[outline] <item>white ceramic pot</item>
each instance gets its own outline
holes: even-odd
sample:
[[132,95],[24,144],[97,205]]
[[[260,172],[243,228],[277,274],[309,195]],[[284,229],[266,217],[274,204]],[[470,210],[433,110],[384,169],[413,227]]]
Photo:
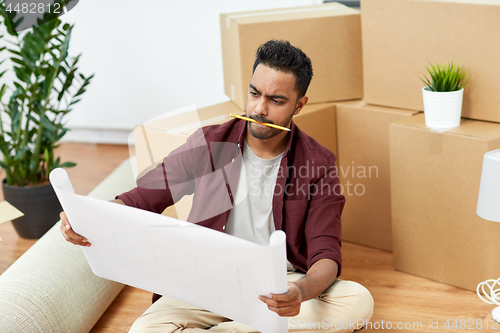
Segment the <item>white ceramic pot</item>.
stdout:
[[447,92],[436,92],[427,90],[425,86],[424,88],[422,88],[425,119],[426,126],[438,129],[448,129],[460,126],[460,123],[464,88],[457,91]]

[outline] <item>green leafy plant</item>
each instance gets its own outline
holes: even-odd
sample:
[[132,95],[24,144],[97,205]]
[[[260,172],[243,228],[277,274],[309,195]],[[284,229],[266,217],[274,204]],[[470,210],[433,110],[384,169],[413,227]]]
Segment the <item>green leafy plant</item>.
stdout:
[[437,64],[433,64],[429,63],[430,66],[426,66],[427,71],[430,77],[425,76],[421,79],[424,83],[426,85],[426,89],[430,91],[441,92],[447,92],[456,91],[461,89],[465,87],[465,73],[462,67],[456,65],[452,62],[445,65]]
[[47,182],[50,171],[58,167],[71,167],[77,165],[71,162],[61,163],[60,157],[54,158],[54,148],[58,147],[58,142],[68,130],[63,122],[66,116],[79,101],[93,77],[79,73],[77,65],[81,55],[69,58],[68,51],[73,25],[64,24],[56,17],[49,22],[45,16],[45,23],[18,34],[15,29],[17,23],[12,19],[12,14],[6,11],[4,1],[0,1],[0,17],[12,38],[1,37],[7,46],[0,47],[0,53],[9,55],[0,61],[0,65],[4,65],[5,60],[9,58],[13,66],[0,73],[0,77],[10,70],[15,74],[15,78],[11,84],[3,84],[0,88],[0,148],[3,158],[0,162],[0,166],[6,171],[6,184],[22,186]]

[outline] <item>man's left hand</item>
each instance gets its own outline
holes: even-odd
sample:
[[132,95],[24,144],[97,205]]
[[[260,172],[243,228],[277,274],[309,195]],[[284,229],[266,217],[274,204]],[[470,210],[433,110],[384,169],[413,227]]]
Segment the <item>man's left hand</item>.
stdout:
[[268,308],[272,311],[276,312],[279,316],[284,317],[291,317],[295,316],[299,314],[302,301],[302,292],[296,284],[292,282],[288,282],[288,292],[284,294],[275,294],[271,293],[269,297],[263,296],[259,296],[260,300],[267,304]]

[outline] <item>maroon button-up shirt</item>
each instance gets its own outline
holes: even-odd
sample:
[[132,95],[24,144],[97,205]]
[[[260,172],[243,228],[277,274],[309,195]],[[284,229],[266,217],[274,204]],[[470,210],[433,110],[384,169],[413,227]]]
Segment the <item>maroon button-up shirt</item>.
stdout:
[[[242,160],[244,135],[246,130],[246,121],[234,119],[223,124],[204,127],[189,137],[186,143],[171,153],[155,168],[138,179],[136,188],[116,197],[124,201],[126,205],[159,213],[182,198],[182,196],[194,193],[192,206],[188,221],[223,232],[233,205],[233,193],[236,193]],[[272,204],[274,221],[276,230],[283,230],[287,237],[287,259],[298,269],[305,272],[317,261],[326,258],[338,262],[338,276],[340,275],[342,262],[341,255],[340,217],[346,200],[342,194],[335,164],[336,157],[333,153],[303,132],[292,122],[291,130],[277,177]]]

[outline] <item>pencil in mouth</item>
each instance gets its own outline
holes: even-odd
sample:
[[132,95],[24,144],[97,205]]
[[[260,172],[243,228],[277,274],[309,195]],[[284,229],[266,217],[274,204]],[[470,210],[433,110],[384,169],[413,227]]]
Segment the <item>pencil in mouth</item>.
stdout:
[[236,114],[230,114],[231,117],[235,117],[235,118],[248,121],[259,124],[274,128],[279,129],[285,131],[292,131],[288,128],[284,127],[281,126],[268,123],[262,123],[258,122],[255,120],[247,117],[235,115]]

